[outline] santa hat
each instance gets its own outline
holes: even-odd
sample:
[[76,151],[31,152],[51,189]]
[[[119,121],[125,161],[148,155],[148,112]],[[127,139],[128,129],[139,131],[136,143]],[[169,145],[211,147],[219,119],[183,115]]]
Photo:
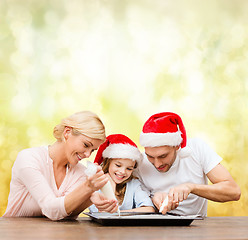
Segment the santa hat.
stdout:
[[186,146],[187,140],[186,135],[186,131],[184,126],[182,120],[179,115],[171,112],[161,112],[163,113],[158,113],[151,116],[145,123],[143,127],[142,132],[140,135],[140,144],[144,147],[148,147],[171,146],[180,146],[179,153],[180,157],[186,157],[190,154],[190,150]]
[[141,157],[141,154],[136,144],[130,139],[126,136],[121,134],[112,134],[114,135],[109,135],[104,143],[100,145],[96,156],[94,162],[100,164],[102,163],[104,158],[115,158],[130,159],[134,161],[139,161]]

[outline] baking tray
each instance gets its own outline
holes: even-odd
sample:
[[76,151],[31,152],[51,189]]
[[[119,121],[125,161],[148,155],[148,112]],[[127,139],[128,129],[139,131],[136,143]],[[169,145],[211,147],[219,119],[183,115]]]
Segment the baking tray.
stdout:
[[119,217],[118,213],[112,213],[114,214],[103,212],[94,212],[90,213],[83,213],[88,216],[92,219],[92,220],[105,226],[188,226],[195,220],[200,220],[204,219],[201,216],[197,215],[180,216],[176,215],[168,214],[163,215],[158,213],[145,213],[123,212]]

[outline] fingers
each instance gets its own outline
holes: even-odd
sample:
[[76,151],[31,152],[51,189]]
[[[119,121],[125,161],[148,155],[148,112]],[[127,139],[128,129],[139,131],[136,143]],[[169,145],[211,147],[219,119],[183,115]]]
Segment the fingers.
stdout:
[[173,199],[172,203],[174,204],[178,202],[179,202],[179,193],[178,192],[174,192],[173,195]]
[[100,166],[97,166],[97,170],[96,174],[93,175],[89,177],[88,178],[90,188],[94,191],[96,191],[103,187],[108,181],[109,180],[107,176],[105,175]]
[[117,202],[112,203],[109,207],[109,208],[106,209],[106,211],[112,213],[117,212],[118,208]]
[[171,189],[168,195],[168,202],[167,211],[169,211],[173,210],[179,206],[180,199],[182,198],[182,194],[176,191],[173,190],[175,189]]
[[164,207],[161,213],[164,215],[169,211],[168,209],[168,205]]
[[104,197],[104,195],[98,192],[95,192],[93,195],[92,193],[91,200],[95,205],[103,208],[107,206],[109,204],[109,200],[108,199]]
[[108,212],[113,213],[117,211],[118,207],[117,202],[114,200],[108,200],[108,201],[101,205],[97,205],[97,207],[100,213],[101,212]]
[[167,212],[171,210],[172,210],[173,203],[174,199],[174,193],[171,189],[168,195],[168,201],[167,210],[166,208]]
[[172,202],[171,209],[169,210],[173,210],[179,206],[179,202]]
[[112,212],[110,213],[116,212],[118,208],[117,201],[118,200],[112,199],[114,200],[109,200],[102,194],[98,192],[96,192],[92,194],[91,199],[92,203],[98,208],[99,212]]
[[102,176],[98,178],[88,178],[89,183],[89,187],[94,191],[96,191],[103,187],[107,182],[108,180],[106,177]]
[[184,197],[184,193],[183,192],[179,192],[178,195],[178,201],[181,202],[184,200],[185,200]]
[[169,204],[163,208],[162,213],[163,214],[165,214],[170,211],[173,210],[179,206],[179,203],[177,202],[169,202],[171,203],[167,203]]
[[187,199],[190,192],[189,191],[185,183],[174,188],[170,189],[168,196],[169,201],[168,202],[168,211],[172,210],[178,207],[180,202],[181,202]]
[[185,192],[184,192],[183,196],[183,200],[186,200],[188,197],[189,193]]
[[[189,186],[189,183],[184,183],[186,184],[182,184],[170,189],[169,193],[168,194],[168,202],[167,206],[164,206],[161,212],[163,213],[161,214],[166,214],[166,212],[173,210],[179,206],[179,203],[187,199],[191,191]],[[161,193],[161,192],[159,193],[155,193],[153,200],[154,205],[160,210],[163,200],[167,194],[165,193]]]
[[160,208],[162,204],[162,201],[159,201],[155,199],[153,202],[153,203],[157,209],[161,209]]
[[[161,209],[160,208],[165,197],[164,196],[163,198],[164,193],[160,192],[156,192],[153,197],[152,199],[153,203],[157,209]],[[164,195],[166,196],[168,194]]]
[[[172,207],[173,197],[173,192],[172,192],[168,195],[167,193],[163,192],[158,192],[156,193],[155,193],[153,198],[152,200],[157,209],[163,214],[165,214],[169,211],[170,211],[173,206],[174,208],[175,203]],[[168,200],[167,198],[168,196]]]

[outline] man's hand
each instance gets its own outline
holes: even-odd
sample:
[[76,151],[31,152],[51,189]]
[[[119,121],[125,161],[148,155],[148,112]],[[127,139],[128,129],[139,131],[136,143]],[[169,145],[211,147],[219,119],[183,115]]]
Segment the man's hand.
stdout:
[[117,212],[118,208],[118,204],[116,200],[108,200],[108,199],[104,197],[104,195],[98,192],[94,192],[91,197],[90,199],[93,204],[98,208],[99,212],[108,212],[112,213]]
[[[162,205],[164,200],[167,198],[168,194],[164,192],[157,192],[153,195],[155,196],[152,198],[153,203],[156,207],[159,211]],[[164,206],[164,208],[162,210],[162,214],[166,214],[166,212],[167,212],[174,209],[178,207],[178,204],[176,203],[174,203],[168,199],[168,204]]]
[[168,196],[169,200],[169,202],[177,203],[182,202],[182,201],[187,199],[188,196],[191,192],[193,188],[193,184],[191,183],[184,183],[170,189]]
[[162,205],[163,202],[167,196],[168,195],[168,204],[165,206],[164,207],[162,211],[162,214],[166,214],[166,212],[173,210],[179,206],[179,203],[183,201],[184,200],[186,200],[189,194],[192,190],[193,185],[190,183],[185,183],[180,185],[173,187],[175,188],[171,188],[168,194],[167,193],[163,192],[156,192],[153,197],[152,200],[155,206],[156,206],[159,210]]

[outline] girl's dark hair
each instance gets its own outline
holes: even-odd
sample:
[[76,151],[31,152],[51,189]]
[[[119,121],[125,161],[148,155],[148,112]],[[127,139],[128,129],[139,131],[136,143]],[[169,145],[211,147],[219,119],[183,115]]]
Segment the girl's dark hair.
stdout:
[[[126,189],[126,183],[132,180],[133,179],[137,178],[132,175],[134,174],[131,174],[130,177],[123,182],[119,184],[116,184],[116,189],[115,194],[117,197],[119,201],[119,205],[120,204],[123,202]],[[102,163],[101,166],[102,164],[102,169],[104,173],[108,173],[108,171],[110,163],[113,159],[109,158],[105,158]],[[135,168],[137,168],[137,162],[136,160],[134,167]]]

